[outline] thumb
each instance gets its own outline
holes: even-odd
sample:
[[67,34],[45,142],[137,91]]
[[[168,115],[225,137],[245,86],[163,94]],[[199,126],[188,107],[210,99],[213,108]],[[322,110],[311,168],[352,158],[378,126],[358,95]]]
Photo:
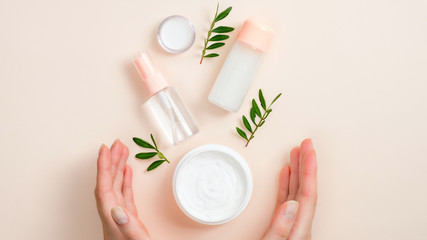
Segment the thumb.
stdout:
[[281,205],[281,206],[277,211],[274,217],[269,229],[267,231],[263,240],[287,240],[291,232],[292,227],[294,223],[296,214],[297,213],[299,204],[295,201],[288,201]]
[[148,240],[149,238],[148,232],[142,222],[136,217],[127,211],[123,208],[119,206],[116,206],[111,209],[111,215],[116,225],[123,235],[127,240]]

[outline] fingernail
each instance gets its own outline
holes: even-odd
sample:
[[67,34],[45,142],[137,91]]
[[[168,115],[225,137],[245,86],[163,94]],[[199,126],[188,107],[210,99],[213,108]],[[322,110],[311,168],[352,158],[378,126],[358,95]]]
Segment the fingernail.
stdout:
[[288,201],[287,204],[286,209],[285,209],[283,214],[284,218],[291,219],[295,218],[298,209],[298,205],[299,205],[297,201]]
[[98,155],[99,155],[101,151],[105,145],[106,144],[102,144],[100,148],[99,149]]
[[307,140],[309,143],[311,148],[313,148],[312,138],[311,140],[311,138],[307,138]]
[[120,142],[119,138],[116,138],[112,145],[111,144],[111,148]]
[[121,207],[117,206],[111,209],[111,213],[112,217],[117,224],[122,225],[126,224],[128,221],[128,217]]

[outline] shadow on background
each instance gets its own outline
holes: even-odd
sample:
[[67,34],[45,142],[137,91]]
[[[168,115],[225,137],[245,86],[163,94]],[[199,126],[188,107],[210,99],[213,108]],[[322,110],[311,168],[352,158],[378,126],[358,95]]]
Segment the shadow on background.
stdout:
[[94,190],[96,181],[96,154],[99,149],[93,149],[93,151],[78,159],[87,159],[84,161],[75,161],[76,165],[72,166],[66,173],[67,182],[66,187],[69,188],[67,200],[64,204],[66,215],[64,215],[64,222],[69,223],[64,227],[65,233],[59,238],[72,240],[79,239],[102,239],[102,226],[97,211],[94,194]]

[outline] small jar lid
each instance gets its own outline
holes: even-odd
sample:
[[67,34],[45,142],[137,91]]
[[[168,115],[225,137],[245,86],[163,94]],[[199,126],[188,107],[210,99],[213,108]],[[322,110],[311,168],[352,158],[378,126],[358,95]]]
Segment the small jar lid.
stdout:
[[174,54],[181,53],[189,49],[193,45],[195,38],[195,29],[192,23],[186,18],[177,14],[172,16],[168,17],[162,21],[158,29],[157,36],[158,41],[160,46],[166,51]]

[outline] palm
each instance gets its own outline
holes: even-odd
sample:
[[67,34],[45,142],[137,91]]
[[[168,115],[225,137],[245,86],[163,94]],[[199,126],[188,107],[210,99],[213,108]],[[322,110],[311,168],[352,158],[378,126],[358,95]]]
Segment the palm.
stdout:
[[[301,240],[307,240],[311,239],[311,227],[314,216],[317,199],[317,168],[316,155],[312,143],[310,139],[307,139],[302,142],[300,147],[297,147],[292,150],[290,156],[290,166],[283,167],[280,176],[279,188],[276,208],[276,212],[270,227],[263,240],[278,239]],[[294,220],[293,225],[283,221],[281,217],[286,206],[287,202],[295,199],[300,204]]]
[[118,206],[122,207],[128,210],[130,214],[137,216],[137,211],[133,201],[132,178],[132,172],[130,167],[126,165],[126,163],[129,153],[128,148],[116,139],[110,150],[104,145],[101,147],[98,160],[97,168],[97,183],[95,191],[95,194],[97,202],[98,211],[100,215],[103,226],[105,239],[114,240],[120,240],[125,238],[111,217],[110,211],[113,207]]

